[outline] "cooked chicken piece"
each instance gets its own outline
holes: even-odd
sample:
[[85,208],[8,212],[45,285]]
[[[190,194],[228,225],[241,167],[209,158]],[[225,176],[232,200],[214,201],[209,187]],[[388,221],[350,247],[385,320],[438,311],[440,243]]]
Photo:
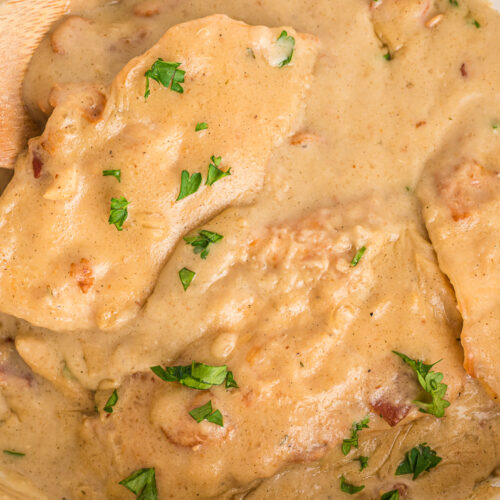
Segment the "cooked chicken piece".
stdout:
[[407,39],[420,29],[424,29],[426,20],[431,8],[431,0],[374,0],[370,3],[373,24],[375,33],[382,42],[387,45],[391,53],[395,52],[403,46]]
[[[227,389],[216,385],[206,392],[163,381],[150,371],[127,377],[118,391],[120,404],[109,418],[102,416],[88,419],[83,428],[89,454],[96,453],[95,464],[112,488],[117,479],[105,464],[117,463],[123,477],[143,465],[155,466],[160,489],[177,492],[179,477],[191,488],[183,491],[186,498],[215,495],[228,488],[246,484],[255,479],[270,476],[286,463],[318,459],[328,450],[349,436],[353,417],[358,421],[371,414],[370,429],[385,429],[403,419],[414,419],[423,415],[412,401],[422,396],[415,375],[391,350],[411,345],[410,356],[431,363],[444,358],[434,370],[442,372],[448,387],[446,399],[453,402],[462,388],[465,376],[459,346],[455,339],[459,325],[450,288],[438,268],[429,244],[410,226],[399,225],[377,212],[377,202],[370,200],[348,208],[345,203],[335,208],[319,210],[301,220],[275,225],[256,237],[229,271],[209,288],[211,314],[224,316],[223,311],[232,310],[234,315],[216,329],[192,344],[171,365],[188,365],[192,360],[212,365],[227,364],[240,388]],[[205,421],[198,425],[187,412],[209,401],[223,414],[224,427]],[[398,328],[398,341],[394,344],[387,343],[388,329]],[[186,319],[197,330],[196,315],[186,309]],[[363,245],[367,249],[355,266],[350,263]],[[244,298],[240,312],[232,306]],[[208,314],[202,317],[205,323],[213,324]],[[390,271],[396,268],[403,271],[396,275]]]
[[418,195],[422,204],[422,210],[428,232],[437,254],[441,269],[447,274],[455,289],[459,309],[464,321],[461,339],[465,354],[464,366],[471,375],[477,377],[497,398],[500,393],[500,239],[498,228],[498,215],[500,211],[500,174],[497,170],[484,167],[471,160],[454,162],[443,160],[429,166],[418,188]]
[[[272,148],[294,132],[299,125],[317,48],[317,39],[288,30],[296,40],[292,61],[284,67],[275,66],[275,46],[282,29],[250,26],[221,15],[217,15],[176,26],[168,31],[160,41],[142,56],[133,60],[119,73],[109,91],[102,95],[93,88],[55,99],[57,105],[42,136],[30,141],[29,151],[19,159],[14,177],[0,200],[0,309],[38,325],[57,330],[98,327],[109,330],[134,317],[154,287],[158,273],[178,239],[189,230],[231,205],[251,202],[263,185],[266,162]],[[186,73],[181,94],[150,79],[151,95],[145,99],[146,73],[158,59],[179,62]],[[179,200],[183,170],[192,175],[199,172],[204,180],[196,192]],[[114,217],[127,217],[123,226],[109,224],[111,198],[130,203],[128,208],[115,206]],[[195,132],[196,124],[210,118],[207,131]],[[121,182],[114,176],[103,176],[103,170],[121,170]],[[84,281],[73,265],[87,263]],[[207,186],[208,168],[221,177]],[[248,57],[247,48],[252,48],[255,58]]]

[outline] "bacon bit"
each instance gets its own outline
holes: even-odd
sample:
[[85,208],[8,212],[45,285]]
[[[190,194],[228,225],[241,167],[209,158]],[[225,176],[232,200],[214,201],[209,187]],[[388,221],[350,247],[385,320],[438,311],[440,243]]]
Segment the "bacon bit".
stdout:
[[151,17],[159,14],[160,12],[161,3],[157,1],[153,0],[154,1],[147,1],[136,5],[134,9],[134,15],[140,17]]
[[444,15],[443,14],[439,14],[435,16],[429,19],[429,20],[425,22],[425,25],[427,28],[431,28],[437,25],[441,22],[444,17]]
[[32,161],[33,173],[35,179],[36,179],[40,178],[43,165],[43,163],[41,160],[33,150],[33,157]]
[[418,128],[424,125],[426,125],[426,121],[421,121],[416,124],[416,128]]
[[465,63],[462,63],[460,70],[462,77],[464,77],[464,78],[468,76],[468,74]]
[[384,399],[380,399],[370,404],[372,409],[388,423],[392,427],[399,423],[402,419],[406,417],[410,409],[410,406],[405,404],[396,405],[390,401]]
[[320,137],[314,134],[308,133],[298,133],[291,137],[290,141],[291,145],[296,145],[300,146],[304,148],[308,147],[311,144],[319,141]]
[[74,278],[76,278],[78,285],[83,293],[87,293],[93,284],[94,280],[92,269],[88,260],[82,257],[79,264],[72,263],[70,267],[70,275]]

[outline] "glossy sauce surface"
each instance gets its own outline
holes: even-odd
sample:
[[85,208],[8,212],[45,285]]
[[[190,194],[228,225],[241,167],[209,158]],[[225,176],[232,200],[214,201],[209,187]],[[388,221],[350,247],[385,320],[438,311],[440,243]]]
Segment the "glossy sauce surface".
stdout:
[[[497,404],[498,294],[498,182],[500,143],[499,55],[500,17],[482,2],[402,0],[248,1],[123,1],[119,3],[73,2],[71,16],[55,26],[33,58],[25,83],[25,100],[33,116],[43,123],[56,107],[43,135],[18,162],[15,177],[0,201],[2,212],[12,214],[0,233],[20,262],[16,277],[1,275],[18,295],[1,299],[2,308],[41,327],[4,315],[0,367],[2,448],[26,452],[25,457],[1,456],[0,494],[6,498],[133,499],[118,482],[140,467],[155,467],[160,498],[347,498],[340,488],[340,476],[366,488],[354,497],[369,500],[397,487],[403,499],[493,498],[492,478],[500,460],[500,415]],[[227,102],[225,89],[204,87],[177,95],[152,83],[154,111],[144,111],[142,75],[125,89],[117,89],[132,67],[142,74],[156,57],[177,43],[179,54],[210,54],[194,31],[162,41],[150,54],[128,63],[155,44],[170,26],[218,13],[254,25],[280,28],[252,28],[257,46],[269,47],[283,27],[296,36],[297,52],[290,68],[268,68],[258,52],[238,59],[235,26],[229,25],[213,79],[226,74],[238,82]],[[133,94],[142,98],[120,115],[120,133],[113,146],[129,198],[142,196],[141,210],[162,197],[173,203],[181,169],[204,169],[213,148],[225,149],[245,197],[240,204],[221,189],[216,199],[192,197],[190,208],[158,217],[169,227],[133,233],[143,222],[133,208],[121,234],[106,222],[110,179],[97,176],[110,133],[82,117],[74,96],[83,96],[84,111],[96,89],[105,96],[108,114]],[[79,222],[65,220],[66,210],[50,197],[43,202],[47,235],[35,245],[17,228],[37,228],[39,215],[31,203],[42,192],[32,175],[34,145],[61,131],[72,112],[77,115],[76,134],[45,157],[47,184],[68,165],[78,170],[75,185],[91,194],[79,206]],[[228,364],[240,389],[199,391],[159,380],[148,368],[155,365],[187,365],[193,360],[213,365]],[[54,224],[61,223],[78,251],[86,244],[102,273],[122,263],[122,271],[102,279],[125,297],[117,306],[94,296],[94,281],[85,294],[71,265],[86,256],[58,249],[52,238]],[[415,375],[391,350],[431,363],[443,359],[434,369],[443,373],[450,405],[443,419],[421,413],[413,402],[420,394]],[[394,474],[406,451],[426,441],[444,460],[416,480]],[[223,235],[204,260],[179,238],[203,228]],[[360,432],[359,449],[344,457],[339,446],[353,423],[370,414],[370,427]],[[209,401],[224,415],[224,427],[195,422],[187,412]],[[31,291],[43,288],[47,276],[68,293],[61,304]],[[162,138],[182,136],[183,154],[165,153]],[[185,266],[197,274],[186,292],[179,281],[178,271]],[[172,121],[157,131],[165,103],[176,108]],[[266,116],[258,127],[243,117],[257,107]],[[101,410],[116,387],[119,398],[112,415]],[[148,158],[130,180],[125,180],[132,164],[142,161],[145,142]],[[124,319],[110,325],[102,319],[114,307]],[[29,250],[43,251],[44,245],[50,248],[38,265]],[[359,471],[358,455],[369,456],[368,467]],[[361,247],[367,248],[356,266],[350,264]],[[209,129],[194,133],[195,123],[206,121]],[[273,71],[289,71],[290,78],[273,77]],[[214,20],[214,33],[230,20]],[[238,117],[239,141],[230,124]],[[167,176],[163,190],[156,189],[165,171]],[[489,279],[477,279],[477,268]],[[188,63],[185,90],[190,87]]]

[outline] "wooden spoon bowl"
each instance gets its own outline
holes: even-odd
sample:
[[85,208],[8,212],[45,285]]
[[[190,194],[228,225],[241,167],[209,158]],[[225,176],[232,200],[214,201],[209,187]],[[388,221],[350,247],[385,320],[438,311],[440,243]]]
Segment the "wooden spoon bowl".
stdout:
[[40,131],[27,114],[22,97],[22,83],[26,69],[33,53],[53,22],[68,11],[70,0],[0,0],[0,59],[2,63],[0,78],[0,168],[13,168],[15,159],[18,154],[25,146],[27,139],[35,135]]

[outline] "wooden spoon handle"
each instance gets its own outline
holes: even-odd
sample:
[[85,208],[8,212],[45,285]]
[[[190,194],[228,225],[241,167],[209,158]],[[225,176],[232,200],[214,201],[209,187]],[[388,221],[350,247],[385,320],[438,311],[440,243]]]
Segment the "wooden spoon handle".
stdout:
[[52,23],[67,11],[69,6],[69,0],[4,0],[0,0],[0,59],[2,66],[0,73],[0,168],[13,168],[15,157],[25,146],[27,138],[37,134],[37,128],[26,113],[22,98],[22,83],[27,66],[34,51]]

